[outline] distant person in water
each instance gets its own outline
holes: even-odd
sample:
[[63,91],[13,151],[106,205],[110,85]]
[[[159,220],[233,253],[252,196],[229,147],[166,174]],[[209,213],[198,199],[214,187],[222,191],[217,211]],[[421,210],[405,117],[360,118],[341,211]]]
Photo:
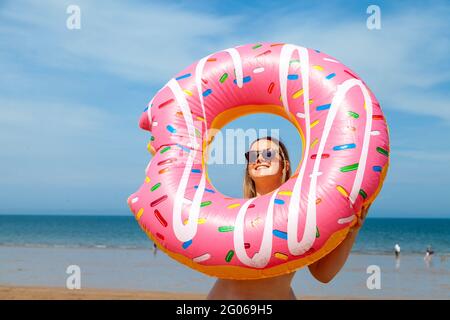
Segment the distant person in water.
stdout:
[[156,255],[158,248],[156,244],[157,243],[153,243],[153,251],[154,255]]
[[434,255],[434,250],[433,252],[431,245],[428,245],[424,258],[425,262],[427,267],[430,267],[432,258],[433,253]]
[[426,250],[425,258],[423,259],[427,259],[431,260],[431,256],[435,253],[434,252],[432,249],[431,245],[428,245],[427,249]]
[[395,257],[398,258],[399,258],[401,249],[399,245],[400,244],[395,244],[394,249]]

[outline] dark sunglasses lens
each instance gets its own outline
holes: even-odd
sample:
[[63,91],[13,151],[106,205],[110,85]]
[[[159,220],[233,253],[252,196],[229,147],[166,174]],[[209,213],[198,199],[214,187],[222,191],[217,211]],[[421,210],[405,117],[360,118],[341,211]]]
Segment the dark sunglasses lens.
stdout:
[[257,161],[258,154],[257,151],[250,151],[249,153],[249,157],[248,161],[251,163],[253,163]]
[[263,157],[267,160],[273,160],[276,154],[277,153],[273,150],[269,149],[263,151]]

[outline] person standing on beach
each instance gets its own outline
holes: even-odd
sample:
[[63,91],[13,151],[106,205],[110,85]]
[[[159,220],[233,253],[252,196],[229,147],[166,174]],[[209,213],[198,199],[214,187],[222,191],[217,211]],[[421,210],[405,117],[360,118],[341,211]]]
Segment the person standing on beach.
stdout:
[[401,249],[399,245],[400,244],[395,244],[394,249],[396,259],[397,257],[398,259],[400,255],[400,251]]
[[[256,139],[250,146],[250,150],[244,153],[247,161],[243,185],[245,199],[269,193],[276,189],[289,179],[291,172],[289,157],[286,147],[280,140],[270,137]],[[296,300],[291,284],[295,272],[284,275],[256,280],[240,280],[218,279],[209,293],[207,299],[211,300],[226,299],[271,299]],[[362,208],[361,216],[356,223],[350,230],[347,237],[331,252],[321,259],[308,266],[310,273],[320,282],[327,283],[332,280],[345,264],[357,235],[370,206]]]
[[158,248],[156,244],[157,243],[153,243],[153,250],[154,256],[156,256]]
[[431,260],[433,253],[434,255],[434,250],[433,252],[431,245],[428,245],[427,250],[426,248],[426,253],[424,259],[427,260]]

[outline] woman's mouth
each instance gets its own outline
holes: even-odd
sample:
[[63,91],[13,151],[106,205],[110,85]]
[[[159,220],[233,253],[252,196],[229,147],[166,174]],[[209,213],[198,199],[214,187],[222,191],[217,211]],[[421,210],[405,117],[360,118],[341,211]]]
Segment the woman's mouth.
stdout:
[[270,166],[266,164],[259,164],[255,166],[255,170],[258,170],[264,168],[269,168]]

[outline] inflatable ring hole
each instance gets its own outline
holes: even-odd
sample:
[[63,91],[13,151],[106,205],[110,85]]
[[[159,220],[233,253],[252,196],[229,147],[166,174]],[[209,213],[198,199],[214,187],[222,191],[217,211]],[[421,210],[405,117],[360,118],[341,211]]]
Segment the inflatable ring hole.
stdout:
[[[227,197],[234,198],[244,198],[243,189],[244,174],[246,166],[245,153],[256,139],[271,136],[280,140],[286,147],[290,161],[291,177],[297,172],[301,162],[304,146],[302,133],[299,127],[288,118],[281,108],[272,106],[253,105],[255,106],[241,106],[230,109],[218,115],[212,123],[211,129],[208,133],[208,142],[204,141],[203,156],[203,163],[208,181],[213,187]],[[274,109],[281,112],[273,112]],[[228,172],[224,176],[223,172]]]

